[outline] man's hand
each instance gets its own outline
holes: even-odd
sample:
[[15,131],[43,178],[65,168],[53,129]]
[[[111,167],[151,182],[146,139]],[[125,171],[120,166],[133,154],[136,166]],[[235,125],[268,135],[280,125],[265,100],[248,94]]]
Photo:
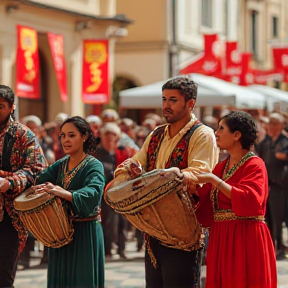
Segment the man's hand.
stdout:
[[172,168],[165,169],[161,169],[160,172],[160,176],[165,176],[165,174],[167,174],[174,173],[178,178],[182,179],[183,177],[183,175],[178,167],[170,167]]
[[5,178],[0,177],[0,193],[4,193],[8,190],[10,189],[10,185],[9,181]]

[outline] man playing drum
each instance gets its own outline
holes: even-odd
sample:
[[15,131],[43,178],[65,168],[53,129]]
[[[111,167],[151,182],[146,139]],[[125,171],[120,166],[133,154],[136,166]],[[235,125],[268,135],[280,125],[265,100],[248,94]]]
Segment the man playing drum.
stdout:
[[[139,152],[134,155],[130,161],[126,161],[117,167],[115,174],[115,182],[126,174],[133,175],[131,169],[131,162],[141,164],[143,171],[147,172],[157,169],[162,169],[162,174],[171,173],[171,170],[181,178],[184,187],[193,193],[196,189],[194,171],[211,171],[218,161],[219,154],[213,130],[199,121],[197,119],[193,112],[197,96],[197,89],[198,85],[191,79],[185,76],[180,76],[169,80],[162,86],[162,105],[163,115],[168,123],[159,126],[148,136]],[[199,259],[200,255],[199,250],[189,251],[167,247],[161,244],[159,240],[146,234],[145,270],[146,286],[148,288],[175,287],[179,288],[188,287],[199,287]],[[171,209],[175,206],[171,202]]]
[[35,178],[47,165],[41,148],[37,138],[33,132],[21,123],[14,121],[13,114],[15,108],[14,99],[14,93],[11,88],[4,85],[0,85],[0,163],[0,287],[13,287],[19,255],[25,244],[27,236],[19,217],[14,208],[13,203],[14,198],[20,194],[34,183]]

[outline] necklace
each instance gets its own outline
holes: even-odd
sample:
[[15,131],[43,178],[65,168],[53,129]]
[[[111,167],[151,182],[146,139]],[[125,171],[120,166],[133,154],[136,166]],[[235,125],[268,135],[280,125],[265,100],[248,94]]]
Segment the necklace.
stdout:
[[[244,155],[239,162],[235,164],[232,168],[228,169],[229,162],[229,158],[225,165],[223,174],[222,179],[224,181],[225,181],[231,177],[247,160],[256,155],[251,151],[250,151]],[[216,187],[211,191],[210,196],[210,198],[212,203],[213,209],[214,211],[219,210],[218,203],[218,193],[219,189]]]
[[85,165],[87,161],[84,160],[88,159],[85,157],[88,155],[85,155],[85,156],[78,165],[74,167],[70,172],[68,169],[68,159],[63,168],[63,188],[66,189],[68,188],[73,178],[80,169]]

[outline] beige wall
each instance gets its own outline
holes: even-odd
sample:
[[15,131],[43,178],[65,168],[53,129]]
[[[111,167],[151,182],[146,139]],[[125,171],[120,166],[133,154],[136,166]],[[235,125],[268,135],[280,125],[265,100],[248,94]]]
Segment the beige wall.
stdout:
[[[258,58],[254,60],[254,66],[261,69],[265,69],[272,68],[272,54],[271,49],[273,44],[288,45],[287,24],[288,26],[288,1],[284,0],[247,1],[241,0],[241,7],[240,18],[238,30],[239,32],[239,42],[241,51],[251,52],[251,12],[255,10],[258,14],[258,28],[257,35],[258,53]],[[277,17],[278,19],[279,35],[277,39],[272,36],[272,17]]]
[[101,0],[52,0],[46,1],[48,0],[35,0],[33,1],[42,4],[56,7],[62,9],[67,9],[80,13],[92,15],[98,15],[100,14],[100,10],[99,1]]
[[[91,28],[77,31],[75,28],[79,18],[60,12],[23,5],[17,10],[7,13],[5,3],[0,1],[0,16],[1,22],[0,31],[1,35],[0,40],[0,79],[1,83],[8,85],[15,89],[17,36],[17,24],[27,26],[35,29],[38,33],[39,50],[45,61],[39,65],[44,65],[47,81],[47,87],[43,94],[47,96],[46,110],[45,114],[48,121],[54,120],[55,116],[60,112],[64,112],[70,115],[76,115],[85,116],[84,105],[81,98],[82,92],[82,43],[83,39],[102,39],[106,38],[106,30],[109,25],[117,25],[117,23],[92,20]],[[60,94],[53,66],[52,59],[47,37],[47,32],[64,35],[64,52],[66,64],[68,101],[65,103],[61,101]],[[20,100],[22,106],[20,117],[27,115],[26,110],[31,112],[31,108],[35,103]],[[87,6],[89,1],[71,1],[57,1],[62,3],[71,4],[71,8],[77,2],[86,2]],[[110,66],[114,67],[113,57],[111,57]],[[94,4],[99,1],[92,1]],[[115,53],[113,49],[110,53]]]
[[169,74],[168,59],[168,49],[169,37],[168,33],[167,4],[170,1],[162,0],[117,0],[117,14],[125,14],[128,19],[133,19],[134,21],[128,28],[128,35],[116,41],[115,60],[115,75],[127,77],[132,80],[138,85],[143,85],[167,78]]

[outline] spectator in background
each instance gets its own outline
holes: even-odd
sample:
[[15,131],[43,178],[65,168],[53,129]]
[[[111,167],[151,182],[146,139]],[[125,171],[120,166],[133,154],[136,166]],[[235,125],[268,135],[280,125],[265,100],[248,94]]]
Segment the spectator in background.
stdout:
[[119,115],[117,111],[113,109],[106,109],[101,112],[100,117],[103,123],[112,122],[117,122],[119,119]]
[[147,128],[150,132],[154,130],[157,126],[157,122],[152,118],[146,118],[142,121],[141,126]]
[[53,149],[55,156],[55,160],[58,160],[64,157],[65,155],[65,154],[61,146],[60,139],[59,141],[60,133],[60,128],[61,126],[68,117],[69,116],[65,113],[61,112],[56,115],[55,120],[56,125],[54,127],[51,132],[53,133],[49,136],[51,136],[53,140]]
[[42,120],[41,122],[40,118],[35,115],[28,115],[24,117],[23,117],[20,122],[21,122],[34,132],[34,133],[38,138],[39,142],[44,153],[46,159],[49,165],[55,162],[55,155],[53,149],[53,140],[47,133],[47,132],[42,125]]
[[144,120],[148,119],[152,119],[156,122],[156,126],[158,126],[162,124],[163,124],[164,121],[163,120],[158,114],[154,113],[149,113],[145,115],[145,119]]
[[[123,131],[122,130],[121,136],[118,142],[118,146],[126,147],[129,151],[129,157],[132,157],[139,149],[139,147],[138,147],[133,139]],[[101,114],[101,118],[103,122],[103,124],[112,122],[118,125],[119,117],[120,119],[118,112],[112,109],[104,109]]]
[[100,117],[96,115],[91,115],[87,117],[86,120],[89,124],[92,131],[95,137],[99,137],[99,130],[102,125],[102,121]]
[[[99,129],[101,142],[98,148],[93,155],[95,157],[103,164],[104,168],[105,182],[105,187],[113,178],[114,172],[117,165],[121,163],[129,157],[129,153],[125,147],[117,145],[121,135],[121,131],[117,124],[112,122],[107,122]],[[125,233],[127,221],[123,215],[116,213],[102,198],[101,207],[102,223],[104,235],[105,251],[105,257],[112,257],[112,243],[114,242],[118,245],[117,254],[122,258],[126,258],[124,253],[125,249],[125,244],[126,238]]]
[[269,189],[269,194],[267,204],[266,220],[270,231],[273,242],[274,241],[277,258],[282,258],[284,254],[284,249],[282,241],[282,223],[284,218],[285,204],[285,174],[287,169],[288,161],[285,157],[280,157],[282,156],[278,153],[287,151],[288,147],[288,139],[282,132],[284,128],[284,117],[278,113],[270,113],[266,137],[260,142],[255,145],[255,149],[258,154],[264,161],[266,165],[268,173]]

